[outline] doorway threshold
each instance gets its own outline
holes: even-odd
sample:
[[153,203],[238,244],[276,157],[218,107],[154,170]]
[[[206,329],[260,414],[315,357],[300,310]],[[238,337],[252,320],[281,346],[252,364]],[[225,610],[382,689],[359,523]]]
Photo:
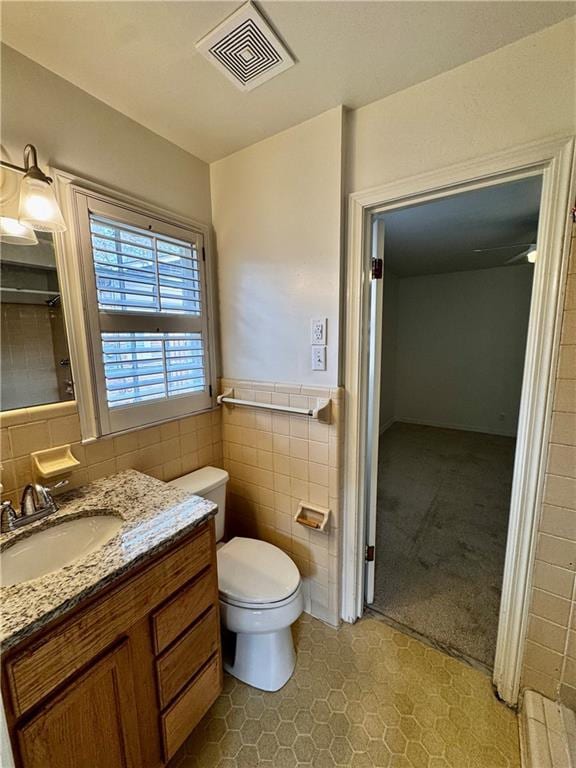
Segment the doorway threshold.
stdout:
[[400,632],[420,641],[424,644],[464,663],[468,666],[481,672],[491,678],[493,674],[493,669],[484,663],[465,654],[457,649],[445,644],[441,643],[426,636],[406,625],[391,618],[377,609],[371,606],[365,606],[364,611],[364,616],[369,616],[384,623]]

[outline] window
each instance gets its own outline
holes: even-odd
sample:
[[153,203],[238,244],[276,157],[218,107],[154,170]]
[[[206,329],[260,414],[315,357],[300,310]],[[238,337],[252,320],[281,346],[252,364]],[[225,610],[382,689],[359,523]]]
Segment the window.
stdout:
[[77,190],[75,195],[82,260],[82,277],[95,392],[97,433],[104,435],[173,418],[209,408],[212,403],[208,330],[208,308],[203,240],[201,233]]

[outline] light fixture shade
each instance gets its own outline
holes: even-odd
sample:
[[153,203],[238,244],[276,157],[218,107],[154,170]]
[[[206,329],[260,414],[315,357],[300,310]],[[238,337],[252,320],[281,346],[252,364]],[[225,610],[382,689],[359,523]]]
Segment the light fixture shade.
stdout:
[[36,245],[38,241],[33,229],[29,226],[20,222],[16,219],[4,216],[0,216],[0,242],[16,245]]
[[25,224],[38,231],[53,232],[64,232],[67,228],[50,182],[26,174],[22,179],[20,190],[19,219],[20,223]]

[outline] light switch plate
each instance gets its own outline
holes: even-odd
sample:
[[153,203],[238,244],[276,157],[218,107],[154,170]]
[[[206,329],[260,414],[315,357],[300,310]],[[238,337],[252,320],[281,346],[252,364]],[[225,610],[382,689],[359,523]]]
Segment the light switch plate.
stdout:
[[311,334],[310,343],[314,345],[326,345],[327,341],[327,318],[313,318],[311,321]]
[[311,348],[312,352],[311,359],[312,366],[312,370],[317,371],[326,371],[326,345],[313,345]]

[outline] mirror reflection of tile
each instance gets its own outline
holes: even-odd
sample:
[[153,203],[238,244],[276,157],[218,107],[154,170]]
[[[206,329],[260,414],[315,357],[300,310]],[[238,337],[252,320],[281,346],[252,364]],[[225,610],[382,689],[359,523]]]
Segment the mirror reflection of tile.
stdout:
[[2,411],[74,399],[68,350],[52,237],[50,233],[38,233],[39,241],[37,245],[29,246],[3,244],[0,266],[1,289],[0,294],[0,331],[2,338],[1,366],[2,370],[0,401]]

